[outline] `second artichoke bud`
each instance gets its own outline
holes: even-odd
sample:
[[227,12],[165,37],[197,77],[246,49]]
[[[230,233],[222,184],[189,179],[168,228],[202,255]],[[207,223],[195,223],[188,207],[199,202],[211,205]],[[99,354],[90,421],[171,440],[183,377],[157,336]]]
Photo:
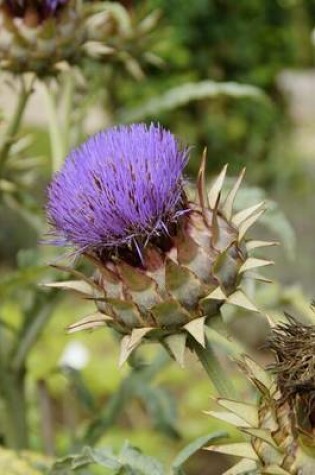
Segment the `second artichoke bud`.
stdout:
[[65,60],[72,64],[78,57],[80,47],[84,39],[84,32],[82,28],[83,19],[75,0],[45,0],[41,1],[11,0],[1,0],[0,5],[0,64],[2,68],[17,74],[31,71],[40,76],[50,75],[57,73],[56,64]]
[[[205,183],[205,154],[198,175],[196,200],[188,200],[183,172],[190,150],[182,146],[170,132],[157,125],[136,124],[131,126],[119,127],[100,132],[70,154],[60,172],[56,174],[49,188],[47,211],[54,235],[53,244],[72,246],[94,265],[95,271],[92,276],[81,275],[81,280],[54,283],[48,285],[71,289],[95,301],[98,311],[69,327],[70,332],[110,325],[122,335],[121,352],[121,364],[142,341],[159,340],[179,362],[183,362],[184,349],[194,338],[201,346],[205,344],[205,326],[213,316],[217,314],[222,304],[227,303],[254,311],[258,311],[240,287],[244,274],[249,275],[254,268],[270,264],[270,261],[250,257],[251,250],[271,244],[263,241],[246,241],[245,233],[258,219],[263,212],[263,203],[234,214],[233,203],[243,177],[243,171],[223,202],[220,198],[226,172],[225,166],[207,194]],[[78,277],[78,271],[67,269]]]

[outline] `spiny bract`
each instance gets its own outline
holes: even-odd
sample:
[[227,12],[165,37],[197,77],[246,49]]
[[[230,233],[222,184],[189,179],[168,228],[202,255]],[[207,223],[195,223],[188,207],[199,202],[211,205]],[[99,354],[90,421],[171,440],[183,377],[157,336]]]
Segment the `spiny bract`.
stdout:
[[249,442],[234,443],[210,446],[209,450],[243,458],[240,462],[223,475],[243,475],[244,473],[282,475],[313,475],[315,471],[315,354],[314,350],[315,340],[315,326],[306,325],[290,320],[288,324],[282,324],[273,329],[269,343],[270,349],[276,354],[276,361],[272,366],[272,373],[268,372],[248,357],[244,357],[240,364],[242,369],[258,390],[260,396],[257,405],[219,398],[217,402],[225,412],[211,411],[209,414],[218,419],[232,424],[249,437]]
[[159,340],[182,365],[184,350],[194,338],[201,345],[205,344],[204,327],[225,302],[254,311],[259,311],[239,287],[244,276],[258,277],[250,272],[255,268],[267,265],[272,262],[251,257],[252,249],[273,244],[262,241],[245,241],[245,234],[264,211],[263,202],[233,215],[233,203],[244,174],[244,169],[225,199],[221,203],[221,190],[225,179],[226,167],[222,170],[207,195],[205,184],[205,153],[203,157],[197,183],[197,199],[188,201],[182,172],[188,158],[189,150],[181,146],[169,131],[155,125],[137,124],[112,128],[99,133],[69,155],[62,169],[54,178],[49,188],[47,211],[54,236],[51,242],[58,245],[70,245],[92,263],[96,270],[90,278],[69,267],[56,266],[73,274],[78,280],[48,284],[50,286],[67,288],[95,301],[98,311],[70,327],[70,332],[106,326],[114,327],[122,336],[121,364],[142,341]]

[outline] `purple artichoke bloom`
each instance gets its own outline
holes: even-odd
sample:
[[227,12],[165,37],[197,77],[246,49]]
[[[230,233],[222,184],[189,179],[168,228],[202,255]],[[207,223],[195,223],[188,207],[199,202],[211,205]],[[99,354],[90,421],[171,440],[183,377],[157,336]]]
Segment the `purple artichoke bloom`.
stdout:
[[52,12],[56,11],[57,8],[61,5],[65,4],[68,0],[45,0],[45,4],[47,9],[48,9]]
[[182,173],[188,158],[188,149],[181,146],[172,134],[158,125],[135,124],[128,126],[119,126],[99,132],[69,154],[62,168],[55,176],[48,190],[47,214],[56,238],[53,243],[57,245],[70,245],[82,252],[94,251],[99,255],[105,252],[109,254],[115,250],[135,247],[139,251],[147,242],[167,235],[185,211],[185,198]]
[[248,257],[247,250],[271,244],[260,241],[244,241],[246,230],[262,215],[261,203],[233,215],[233,203],[244,174],[244,169],[224,200],[220,201],[226,170],[226,165],[207,192],[205,178],[206,154],[203,155],[196,185],[196,199],[188,202],[184,189],[183,169],[188,159],[189,149],[181,146],[172,134],[158,125],[135,124],[130,126],[119,126],[100,132],[70,153],[62,168],[55,176],[48,190],[47,214],[51,225],[55,245],[70,245],[90,263],[88,276],[68,266],[53,266],[74,276],[74,280],[48,283],[48,287],[70,289],[94,301],[97,311],[68,327],[70,333],[109,326],[121,335],[120,366],[143,341],[159,341],[183,367],[185,345],[195,351],[200,358],[206,346],[205,327],[218,313],[224,303],[259,312],[240,287],[244,272],[257,266],[269,265],[270,261]]
[[56,14],[57,9],[69,1],[70,0],[4,0],[3,4],[7,6],[10,10],[11,14],[17,17],[24,17],[26,13],[29,9],[33,9],[37,12],[41,19],[45,19],[49,16]]

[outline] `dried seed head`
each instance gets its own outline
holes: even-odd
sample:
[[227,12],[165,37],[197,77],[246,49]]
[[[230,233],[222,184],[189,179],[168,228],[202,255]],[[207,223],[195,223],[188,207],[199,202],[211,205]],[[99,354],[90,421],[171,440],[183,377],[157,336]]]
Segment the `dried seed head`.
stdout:
[[[220,453],[239,457],[242,459],[223,475],[239,475],[247,473],[256,474],[293,475],[313,475],[315,464],[315,435],[312,427],[301,426],[298,413],[299,409],[291,398],[292,407],[288,400],[283,400],[280,389],[276,383],[277,376],[267,371],[248,356],[244,355],[239,363],[242,370],[257,389],[260,397],[254,403],[246,401],[235,401],[230,399],[218,398],[217,402],[221,411],[213,410],[208,413],[217,419],[228,423],[236,427],[247,438],[240,443],[227,441],[209,447],[208,449]],[[276,348],[281,347],[281,355],[284,345],[283,339],[286,335],[290,339],[295,337],[295,332],[282,327],[276,330],[278,337],[274,337],[279,341],[275,344]]]
[[281,400],[289,403],[292,408],[301,408],[306,415],[311,426],[315,428],[315,326],[303,324],[287,314],[288,323],[282,323],[273,328],[267,344],[270,349],[275,355],[277,361],[270,367],[276,375],[277,384],[282,396]]

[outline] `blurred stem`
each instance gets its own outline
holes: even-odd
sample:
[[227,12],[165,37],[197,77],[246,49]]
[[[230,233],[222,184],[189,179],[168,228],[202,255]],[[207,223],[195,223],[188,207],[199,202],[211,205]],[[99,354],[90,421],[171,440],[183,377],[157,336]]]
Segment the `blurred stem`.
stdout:
[[70,147],[70,139],[71,119],[73,104],[74,84],[75,86],[74,78],[70,71],[65,75],[64,86],[63,102],[64,106],[64,135],[64,152],[67,153]]
[[16,347],[12,357],[11,362],[12,367],[15,372],[19,372],[24,365],[27,357],[30,351],[44,329],[53,310],[59,297],[58,295],[54,294],[49,302],[42,303],[41,301],[39,302],[40,308],[31,321],[26,327],[19,340]]
[[0,367],[1,380],[0,393],[4,402],[4,424],[5,438],[7,446],[16,450],[28,448],[28,436],[26,416],[25,385],[25,372],[24,367],[21,371],[17,372],[12,371],[10,367]]
[[12,196],[6,194],[4,198],[5,204],[14,211],[29,225],[40,235],[41,235],[44,226],[43,221],[40,216],[40,212],[35,211],[31,211],[25,207],[22,207],[18,201]]
[[6,441],[8,447],[16,449],[28,448],[28,434],[26,416],[25,383],[25,362],[28,355],[34,344],[45,327],[58,298],[54,292],[50,297],[50,300],[45,302],[40,298],[31,313],[35,315],[25,327],[20,337],[18,337],[13,352],[6,357],[3,354],[0,360],[0,396],[3,400],[5,409],[4,416],[5,421],[4,425]]
[[50,397],[48,389],[45,380],[42,379],[37,382],[37,387],[39,399],[39,407],[41,415],[42,435],[45,454],[50,456],[54,456],[54,439],[53,422],[52,406]]
[[235,390],[232,384],[229,379],[229,375],[224,367],[223,368],[215,352],[212,347],[208,341],[206,341],[206,347],[201,346],[196,340],[193,340],[191,344],[192,349],[194,350],[199,360],[206,372],[209,378],[216,389],[219,396],[229,398],[233,398],[235,395]]
[[2,171],[6,161],[7,161],[11,147],[14,142],[15,137],[20,127],[24,112],[29,98],[33,90],[33,86],[35,79],[34,75],[27,85],[26,80],[22,75],[21,80],[21,90],[18,97],[16,108],[10,121],[5,132],[3,141],[0,146],[0,176],[2,173]]
[[63,137],[63,133],[60,126],[59,121],[56,103],[53,92],[49,86],[46,82],[42,82],[41,85],[47,111],[47,116],[49,128],[49,134],[51,147],[52,165],[52,171],[55,172],[60,169],[62,163],[64,158],[65,152],[65,143]]

